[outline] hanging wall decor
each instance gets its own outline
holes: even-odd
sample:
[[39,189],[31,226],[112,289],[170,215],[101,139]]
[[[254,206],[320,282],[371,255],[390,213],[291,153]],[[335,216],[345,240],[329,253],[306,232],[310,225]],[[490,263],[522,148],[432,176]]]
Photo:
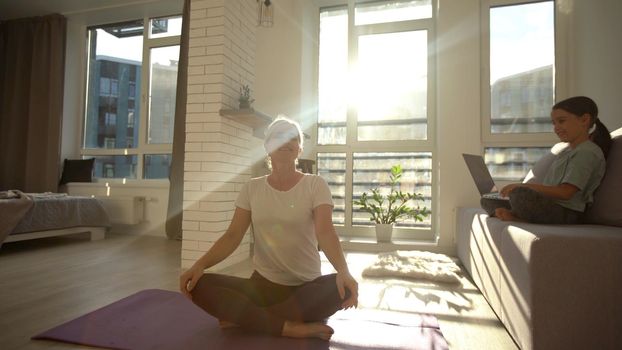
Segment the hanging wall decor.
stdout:
[[270,0],[257,0],[258,4],[258,26],[269,27],[273,27],[273,22],[274,6]]

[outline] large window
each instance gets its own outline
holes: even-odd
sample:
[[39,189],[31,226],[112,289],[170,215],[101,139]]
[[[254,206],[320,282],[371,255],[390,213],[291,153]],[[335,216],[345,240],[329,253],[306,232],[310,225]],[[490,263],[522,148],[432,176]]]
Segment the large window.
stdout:
[[181,31],[181,16],[160,18],[147,18],[121,23],[91,27],[87,29],[88,49],[88,66],[82,156],[95,158],[95,178],[168,179],[174,120],[179,43]]
[[490,129],[490,133],[511,133],[548,132],[552,131],[549,113],[555,97],[554,90],[554,1],[501,6],[494,6],[490,8]]
[[[434,143],[432,139],[434,134],[434,0],[428,0],[355,2],[350,0],[347,6],[320,9],[319,84],[317,170],[329,183],[335,204],[334,222],[341,234],[365,236],[374,234],[368,216],[352,205],[352,200],[360,198],[361,193],[376,187],[381,188],[388,184],[391,165],[400,164],[405,171],[400,185],[402,191],[421,193],[425,198],[424,204],[434,212]],[[422,239],[434,239],[433,217],[423,222],[405,221],[396,225],[395,238]]]
[[486,50],[482,56],[485,60],[483,66],[489,69],[483,70],[482,89],[483,131],[486,162],[496,180],[514,181],[521,180],[539,157],[544,154],[556,139],[552,133],[550,114],[551,108],[563,87],[563,76],[560,81],[557,67],[562,59],[556,55],[556,20],[555,1],[551,0],[534,2],[510,0],[485,0],[482,7],[483,30],[482,45]]
[[521,182],[525,177],[536,162],[545,155],[550,152],[550,147],[486,147],[484,159],[487,166],[492,176],[495,181],[516,182]]

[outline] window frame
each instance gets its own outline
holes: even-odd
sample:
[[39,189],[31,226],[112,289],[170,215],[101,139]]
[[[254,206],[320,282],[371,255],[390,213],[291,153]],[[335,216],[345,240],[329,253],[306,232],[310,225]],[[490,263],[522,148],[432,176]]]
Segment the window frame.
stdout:
[[[345,153],[346,157],[345,190],[345,225],[335,225],[337,233],[342,237],[375,238],[374,226],[352,226],[353,166],[353,153],[418,152],[430,152],[432,156],[431,209],[433,213],[430,222],[430,228],[393,228],[393,239],[400,240],[434,242],[438,239],[438,222],[439,199],[437,187],[438,180],[437,155],[436,131],[437,126],[436,97],[436,59],[437,55],[436,46],[436,19],[438,15],[437,0],[431,0],[432,12],[432,18],[419,19],[385,23],[376,23],[355,26],[355,6],[358,0],[348,0],[346,5],[320,6],[319,11],[330,10],[347,9],[348,17],[348,67],[351,77],[358,58],[358,37],[365,35],[382,34],[409,31],[427,30],[428,69],[427,88],[427,135],[425,140],[358,141],[357,114],[352,102],[348,100],[346,124],[346,143],[342,145],[334,144],[322,145],[318,143],[313,151],[317,161],[318,153]],[[318,135],[318,120],[316,116],[315,126],[316,130],[315,135]],[[319,82],[319,60],[317,70],[317,78]]]
[[[490,72],[490,9],[493,7],[540,3],[548,0],[481,0],[480,4],[481,48],[481,87],[480,91],[481,105],[481,145],[480,152],[484,156],[487,148],[523,148],[550,147],[559,141],[554,132],[532,133],[504,133],[492,134],[491,129],[491,109]],[[567,58],[568,46],[569,13],[563,10],[563,4],[557,0],[552,0],[554,4],[554,77],[555,88],[554,93],[554,100],[558,101],[568,96],[569,86],[569,62]],[[496,180],[497,186],[501,187],[517,181],[501,180]]]
[[[537,147],[550,146],[559,140],[553,132],[531,133],[491,133],[491,126],[490,56],[490,9],[496,7],[529,4],[546,2],[550,0],[481,0],[480,12],[481,26],[481,89],[480,93],[481,99],[481,117],[482,155],[486,147]],[[566,58],[568,50],[567,44],[568,40],[567,35],[569,16],[562,8],[560,1],[553,0],[554,12],[554,80],[555,86],[554,93],[556,102],[568,96],[568,62]]]
[[79,154],[84,158],[102,156],[136,156],[135,172],[136,178],[102,178],[94,177],[93,182],[124,182],[128,180],[133,181],[162,181],[168,179],[149,179],[145,177],[145,155],[154,154],[172,154],[172,143],[149,144],[147,139],[148,131],[151,82],[151,49],[170,46],[181,46],[181,34],[155,38],[150,38],[151,20],[161,18],[182,17],[181,12],[163,15],[143,16],[143,39],[141,73],[141,91],[136,90],[136,85],[134,85],[134,96],[129,98],[140,104],[140,109],[138,125],[138,140],[133,140],[135,148],[88,148],[84,147],[85,127],[85,119],[88,112],[87,105],[88,101],[89,75],[90,45],[89,30],[109,25],[120,24],[134,20],[138,20],[138,18],[95,24],[85,27],[85,35],[86,51],[84,67],[84,79],[82,93],[82,109]]

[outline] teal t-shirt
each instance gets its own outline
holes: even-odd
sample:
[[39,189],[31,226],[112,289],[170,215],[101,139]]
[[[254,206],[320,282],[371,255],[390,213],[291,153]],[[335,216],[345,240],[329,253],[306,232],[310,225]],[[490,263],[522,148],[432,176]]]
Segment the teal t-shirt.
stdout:
[[556,202],[562,206],[576,211],[583,212],[588,204],[593,201],[593,193],[599,185],[605,173],[606,163],[603,153],[599,146],[589,140],[583,142],[573,149],[569,147],[557,155],[547,172],[543,182],[544,185],[555,186],[564,183],[572,184],[579,189],[570,200],[556,200]]

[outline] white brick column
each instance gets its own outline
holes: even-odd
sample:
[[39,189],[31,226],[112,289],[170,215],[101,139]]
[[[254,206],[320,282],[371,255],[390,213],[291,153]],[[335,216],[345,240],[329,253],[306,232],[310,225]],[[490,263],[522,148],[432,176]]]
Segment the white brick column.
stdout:
[[[240,86],[246,84],[252,87],[254,83],[256,0],[193,0],[191,4],[185,156],[184,169],[184,196],[182,257],[181,268],[188,268],[213,245],[216,240],[224,233],[234,213],[234,202],[242,185],[250,178],[252,164],[257,161],[256,138],[252,136],[252,128],[219,115],[219,109],[237,109]],[[250,242],[248,234],[238,249],[227,259],[215,267],[215,271],[248,258]]]

